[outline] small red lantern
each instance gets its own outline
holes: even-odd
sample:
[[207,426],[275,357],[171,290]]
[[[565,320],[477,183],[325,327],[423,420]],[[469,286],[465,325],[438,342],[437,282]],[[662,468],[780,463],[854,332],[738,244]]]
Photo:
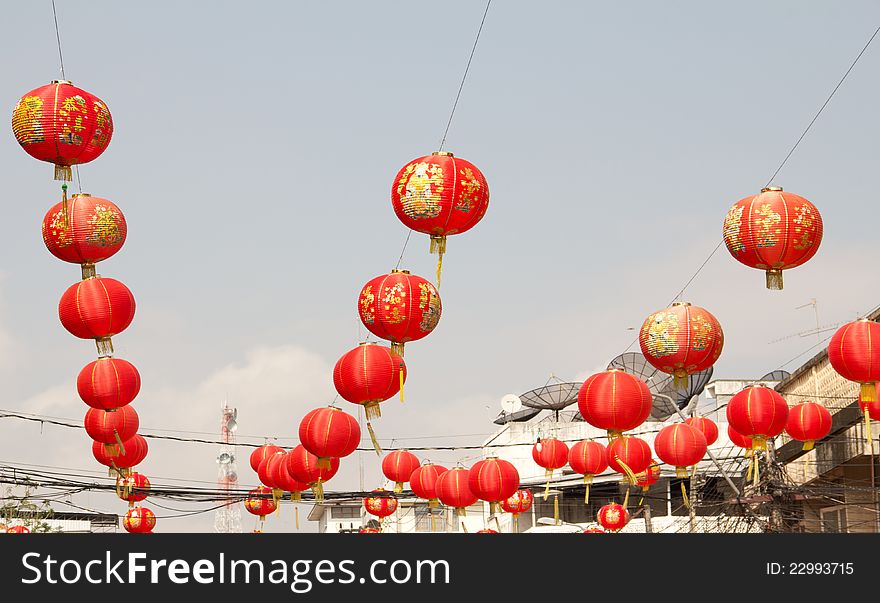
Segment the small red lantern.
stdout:
[[103,410],[110,410],[125,406],[132,402],[139,393],[141,382],[139,373],[133,364],[123,359],[111,357],[102,357],[86,365],[80,372],[77,378],[77,388],[79,395],[84,402],[92,408]]
[[4,531],[8,534],[26,534],[31,532],[26,526],[20,525],[15,526],[7,527],[8,528]]
[[136,502],[144,501],[148,497],[151,486],[149,479],[143,474],[133,471],[130,475],[118,477],[116,483],[116,491],[119,498],[128,502],[130,507]]
[[[288,464],[286,459],[287,453],[281,455],[277,455],[283,462],[274,462],[271,467],[272,471],[271,479],[278,490],[290,492],[291,501],[296,501],[301,500],[301,492],[310,488],[307,483],[301,482],[293,478],[288,469]],[[266,465],[269,464],[267,459]],[[275,456],[270,458],[276,458]]]
[[677,423],[663,427],[655,437],[654,446],[657,455],[663,462],[676,467],[676,476],[680,478],[688,477],[688,467],[697,465],[705,455],[707,450],[707,444],[706,439],[702,432],[695,428],[684,423]]
[[329,467],[320,467],[316,456],[310,453],[300,444],[295,447],[287,456],[288,472],[295,480],[308,484],[315,494],[315,502],[323,502],[323,483],[331,479],[337,472],[339,468],[339,458],[331,458]]
[[271,489],[262,485],[248,492],[248,497],[245,501],[245,507],[248,512],[259,517],[260,523],[260,527],[254,530],[256,534],[262,532],[265,517],[277,510],[278,506],[277,500],[273,495]]
[[630,514],[624,506],[616,503],[610,503],[600,508],[597,514],[598,523],[608,532],[617,532],[623,529],[630,521]]
[[403,224],[413,230],[427,234],[431,236],[430,253],[438,253],[437,280],[439,286],[443,255],[446,249],[446,236],[466,232],[479,222],[485,214],[489,204],[489,189],[483,174],[471,163],[448,152],[439,151],[429,155],[412,160],[399,171],[392,186],[391,198],[394,211]]
[[427,500],[429,508],[438,507],[437,481],[440,475],[448,470],[445,467],[427,462],[414,470],[409,479],[412,490],[417,497]]
[[699,430],[704,436],[707,442],[707,446],[710,446],[716,442],[719,434],[717,424],[713,421],[705,417],[697,416],[692,416],[685,420],[685,423]]
[[584,381],[578,393],[578,408],[585,421],[597,428],[607,430],[610,439],[641,425],[650,414],[653,400],[651,393],[645,383],[636,377],[619,369],[610,369],[591,376]]
[[358,530],[358,533],[381,533],[381,530],[376,528],[368,527],[363,527]]
[[530,511],[533,505],[533,495],[530,489],[518,489],[513,495],[501,502],[501,508],[504,512],[511,513],[513,517],[513,532],[518,533],[518,515]]
[[479,530],[474,533],[481,533],[498,534],[497,530],[487,528],[485,529]]
[[394,270],[391,273],[375,277],[365,284],[360,294],[358,303],[359,317],[369,331],[378,337],[392,342],[391,350],[402,357],[405,343],[418,340],[432,332],[439,322],[442,310],[442,306],[439,294],[433,284],[419,276],[410,274],[408,270]]
[[385,477],[390,480],[395,482],[394,492],[398,493],[402,492],[404,483],[409,482],[410,476],[421,464],[417,456],[406,450],[398,450],[390,453],[382,460],[382,470]]
[[[123,441],[123,445],[124,451],[118,451],[112,446],[107,446],[102,443],[97,441],[93,442],[92,449],[93,455],[99,463],[110,468],[110,473],[112,476],[114,467],[121,470],[127,470],[141,463],[146,457],[148,453],[148,445],[146,439],[139,435],[135,435],[129,439]],[[116,453],[114,456],[110,453]]]
[[474,464],[470,470],[468,484],[472,492],[480,499],[490,503],[490,513],[495,514],[500,513],[500,503],[509,498],[520,488],[520,477],[514,465],[506,460],[491,457]]
[[839,328],[832,337],[828,346],[828,358],[833,368],[844,378],[861,384],[860,399],[864,402],[872,402],[878,399],[874,382],[880,381],[880,324],[864,319],[849,323]]
[[260,465],[258,471],[258,476],[262,485],[264,485],[272,489],[273,495],[277,500],[281,495],[281,486],[276,484],[276,479],[279,469],[279,465],[286,464],[286,460],[287,453],[282,449],[267,458]]
[[582,533],[606,533],[605,530],[597,528],[590,528],[583,530]]
[[565,443],[555,438],[545,438],[540,440],[533,446],[532,455],[534,462],[545,469],[545,476],[547,480],[545,490],[543,497],[545,501],[548,496],[552,478],[552,474],[555,469],[560,469],[567,464],[569,449]]
[[789,409],[787,422],[785,430],[793,439],[804,442],[803,450],[810,450],[814,447],[815,441],[820,440],[829,434],[832,426],[832,415],[823,405],[811,402],[796,405]]
[[13,131],[17,141],[28,154],[37,159],[55,164],[55,180],[72,180],[71,166],[89,162],[101,155],[110,142],[113,131],[112,117],[105,103],[97,97],[65,80],[55,80],[24,95],[15,106],[12,118]]
[[478,500],[477,496],[472,493],[468,484],[469,470],[463,467],[455,467],[440,474],[437,479],[435,486],[435,491],[440,502],[449,507],[453,507],[456,514],[462,516],[466,515],[466,508],[475,504]]
[[651,463],[645,471],[641,472],[636,475],[637,478],[636,485],[642,487],[643,492],[648,492],[651,485],[652,485],[658,481],[661,475],[661,465],[651,458]]
[[728,431],[727,429],[728,436],[732,443],[737,446],[745,449],[750,452],[753,447],[753,443],[752,439],[738,432],[728,423]]
[[250,465],[254,471],[254,472],[259,473],[260,465],[271,456],[278,452],[284,452],[283,448],[267,443],[253,450],[249,458]]
[[361,343],[358,347],[349,351],[338,360],[334,368],[333,377],[335,388],[342,398],[352,403],[363,405],[368,420],[381,416],[379,404],[398,393],[406,377],[406,367],[402,357],[386,347],[370,343]]
[[584,476],[585,491],[585,497],[584,502],[588,505],[590,486],[594,476],[602,473],[608,468],[607,451],[606,447],[596,441],[584,440],[573,445],[569,451],[568,462],[573,471]]
[[622,436],[612,440],[607,449],[608,466],[613,470],[626,476],[630,484],[635,485],[637,481],[636,475],[646,470],[652,461],[650,445],[642,439],[630,436]]
[[741,199],[728,211],[723,228],[723,238],[728,250],[735,259],[747,266],[766,271],[766,285],[768,289],[780,290],[784,287],[782,271],[802,265],[814,256],[822,240],[823,230],[822,218],[815,206],[804,198],[777,187],[762,188],[760,194]]
[[871,425],[871,419],[880,420],[880,400],[876,400],[869,402],[864,401],[860,395],[858,401],[860,408],[862,409],[865,420],[865,428],[866,440],[869,444],[873,441]]
[[126,531],[130,533],[141,533],[139,534],[151,533],[156,524],[156,516],[151,510],[145,507],[136,506],[129,509],[123,519],[123,526]]
[[90,408],[85,415],[84,424],[86,432],[93,440],[101,443],[109,448],[108,452],[109,456],[117,456],[124,453],[124,442],[136,435],[139,425],[138,415],[132,406],[128,405],[111,411],[106,411]]
[[752,449],[766,449],[766,440],[780,434],[784,429],[787,421],[789,410],[785,400],[777,391],[762,385],[749,385],[729,400],[726,412],[729,425],[735,431],[752,439]]
[[112,278],[94,277],[76,283],[68,288],[62,296],[59,305],[59,317],[64,327],[74,336],[83,339],[96,339],[100,356],[110,355],[113,351],[111,337],[125,330],[132,322],[135,311],[135,301],[129,289],[122,283]]
[[368,513],[383,519],[395,513],[398,507],[398,502],[393,494],[381,488],[372,491],[375,496],[367,497],[363,499],[363,506]]
[[42,237],[47,248],[55,257],[67,262],[81,264],[83,268],[83,279],[94,275],[94,264],[113,256],[124,244],[127,233],[127,226],[124,216],[117,206],[109,200],[85,194],[74,194],[69,201],[66,199],[50,208],[43,220],[42,227]]
[[684,302],[676,302],[669,307],[651,314],[644,322],[640,331],[639,340],[641,350],[647,361],[658,370],[673,375],[676,387],[683,390],[687,385],[689,375],[705,370],[714,364],[722,351],[724,338],[720,323],[712,314],[703,308]]
[[335,407],[325,407],[313,410],[306,414],[299,425],[299,437],[304,448],[318,458],[318,465],[325,468],[330,466],[330,458],[339,458],[347,456],[355,451],[360,441],[361,431],[356,418]]

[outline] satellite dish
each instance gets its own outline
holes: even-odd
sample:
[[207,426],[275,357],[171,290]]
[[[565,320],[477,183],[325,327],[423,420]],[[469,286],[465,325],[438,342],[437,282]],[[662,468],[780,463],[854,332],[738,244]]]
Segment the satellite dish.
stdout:
[[501,400],[501,407],[504,412],[509,413],[513,413],[521,409],[522,405],[520,397],[514,394],[508,394],[503,396]]
[[765,381],[769,382],[776,381],[782,381],[790,377],[790,372],[783,370],[775,370],[762,377],[759,381]]
[[228,464],[234,461],[234,457],[230,453],[222,452],[217,456],[216,463],[223,465]]
[[502,412],[493,422],[498,425],[503,425],[509,423],[520,422],[524,422],[538,415],[541,411],[540,409],[528,408],[522,408],[522,409],[512,413]]
[[234,414],[233,417],[228,420],[226,424],[226,428],[228,432],[234,433],[237,429],[238,425]]
[[544,386],[524,393],[520,395],[523,405],[532,408],[543,410],[559,411],[577,401],[578,392],[582,384],[581,382],[561,382]]

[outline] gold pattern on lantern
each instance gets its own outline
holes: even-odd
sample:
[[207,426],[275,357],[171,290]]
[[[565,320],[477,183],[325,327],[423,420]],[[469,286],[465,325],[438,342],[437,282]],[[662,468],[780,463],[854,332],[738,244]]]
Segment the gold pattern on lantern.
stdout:
[[121,242],[122,237],[117,220],[118,214],[112,208],[101,205],[96,205],[94,215],[89,219],[89,224],[92,228],[91,232],[86,241],[103,247],[115,245]]
[[679,327],[677,313],[661,311],[652,315],[643,327],[642,335],[646,347],[653,356],[660,357],[672,355],[678,353],[678,335]]
[[724,221],[723,234],[728,247],[733,254],[738,254],[746,249],[742,240],[741,229],[743,206],[737,204],[730,209]]
[[398,283],[385,289],[384,294],[381,301],[383,302],[385,311],[390,313],[385,321],[391,324],[398,324],[404,321],[404,317],[401,311],[401,307],[406,294],[403,283]]
[[440,197],[444,190],[443,181],[443,168],[439,165],[428,162],[409,163],[398,181],[397,193],[400,198],[403,212],[412,219],[423,219],[437,217],[441,212]]
[[801,232],[800,237],[795,239],[793,243],[794,249],[799,250],[807,249],[812,247],[814,242],[811,236],[813,233],[813,227],[815,219],[812,211],[808,205],[805,204],[794,210],[795,215],[794,224],[797,225],[795,232]]
[[375,320],[375,313],[374,308],[375,296],[372,291],[372,285],[368,285],[362,291],[360,299],[361,317],[365,324],[373,324]]
[[60,248],[65,248],[72,244],[73,240],[70,231],[68,220],[65,218],[63,209],[53,214],[49,222],[49,231],[54,240],[55,244]]
[[18,142],[23,146],[31,144],[43,142],[45,138],[41,122],[43,114],[43,100],[37,96],[26,96],[19,100],[14,109],[12,120],[14,134]]
[[459,172],[464,178],[459,182],[463,190],[459,199],[453,209],[468,213],[470,212],[480,193],[482,186],[480,182],[475,176],[471,168],[465,168]]
[[779,241],[778,236],[779,230],[773,228],[782,221],[779,213],[773,212],[770,204],[763,204],[760,208],[755,210],[755,214],[762,216],[762,218],[755,218],[753,223],[758,226],[756,236],[756,247],[762,248],[773,247],[777,245]]
[[420,296],[419,308],[422,312],[419,328],[424,332],[429,332],[433,330],[439,322],[440,316],[440,302],[438,294],[432,284],[425,282],[419,284]]

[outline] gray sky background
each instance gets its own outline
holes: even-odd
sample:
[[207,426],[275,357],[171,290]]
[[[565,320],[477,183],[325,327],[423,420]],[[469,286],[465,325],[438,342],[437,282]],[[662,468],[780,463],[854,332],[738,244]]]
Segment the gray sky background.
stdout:
[[[407,233],[388,201],[392,179],[404,162],[437,149],[485,3],[449,0],[441,5],[407,2],[116,2],[57,1],[67,77],[107,101],[116,124],[112,143],[101,158],[81,168],[83,191],[114,200],[129,220],[128,242],[99,272],[127,283],[139,304],[133,325],[114,340],[118,355],[136,364],[144,381],[136,405],[143,429],[217,433],[222,398],[239,408],[241,436],[276,436],[290,446],[302,414],[333,399],[332,364],[360,339],[355,297],[365,281],[394,267]],[[729,205],[760,190],[880,21],[876,2],[496,2],[492,7],[445,147],[482,168],[492,195],[487,216],[471,232],[450,238],[442,286],[443,318],[433,335],[407,347],[407,403],[389,401],[376,425],[380,436],[410,445],[474,443],[490,432],[501,395],[543,385],[552,372],[564,379],[583,379],[628,347],[646,314],[667,305],[716,244]],[[794,309],[816,297],[822,325],[850,320],[878,305],[875,214],[880,47],[870,48],[774,183],[811,199],[822,212],[826,230],[820,252],[807,266],[786,273],[784,292],[766,291],[761,273],[737,264],[722,247],[683,297],[711,310],[721,322],[727,339],[715,376],[757,378],[778,367],[796,368],[816,337],[770,341],[816,327],[812,309]],[[40,239],[40,219],[60,195],[50,167],[25,155],[8,128],[0,148],[6,212],[0,224],[0,373],[5,393],[1,408],[81,420],[87,407],[76,397],[75,374],[96,356],[93,343],[70,337],[57,320],[57,301],[79,270],[50,256]],[[7,117],[20,95],[60,75],[49,0],[6,5],[0,100]],[[4,419],[0,421],[0,462],[30,463],[106,475],[93,461],[85,432]],[[142,470],[157,484],[212,483],[216,478],[215,447],[153,440]],[[401,265],[431,279],[435,265],[425,236],[415,233]],[[173,519],[175,512],[154,506],[164,531],[209,530],[213,514]],[[113,497],[86,493],[76,504],[121,513],[124,504]],[[329,489],[357,488],[357,461],[351,456]],[[365,455],[367,487],[378,486],[382,479],[375,456]],[[267,523],[267,531],[290,530],[290,514]],[[257,483],[242,452],[239,467],[244,484]],[[467,455],[444,454],[430,458],[451,463]]]

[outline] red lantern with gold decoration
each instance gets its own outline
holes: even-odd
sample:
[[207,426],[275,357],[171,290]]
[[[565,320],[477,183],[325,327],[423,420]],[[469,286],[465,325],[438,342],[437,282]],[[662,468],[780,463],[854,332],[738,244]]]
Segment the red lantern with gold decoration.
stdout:
[[127,226],[124,216],[117,206],[109,200],[87,194],[73,194],[69,200],[66,199],[50,208],[43,220],[42,229],[43,240],[48,250],[56,257],[64,261],[82,265],[84,279],[94,275],[94,264],[113,256],[124,244],[127,233]]
[[607,454],[608,466],[613,470],[626,476],[630,484],[635,485],[637,481],[636,474],[645,471],[652,461],[650,445],[642,439],[631,436],[621,436],[611,441],[607,448]]
[[123,452],[124,442],[136,435],[139,425],[138,415],[132,406],[128,405],[111,411],[106,411],[90,408],[85,415],[84,424],[86,432],[93,440],[101,443],[109,448],[108,452],[109,456],[117,456]]
[[68,288],[62,296],[59,305],[59,317],[63,326],[74,336],[83,339],[95,339],[101,356],[111,355],[112,351],[111,337],[125,330],[132,322],[135,311],[135,301],[131,292],[124,284],[112,278],[94,277],[76,283]]
[[252,451],[252,452],[249,458],[250,465],[254,471],[254,472],[259,473],[259,469],[262,463],[277,452],[285,452],[282,448],[278,446],[266,443]]
[[383,519],[395,513],[398,507],[398,502],[393,494],[381,488],[372,491],[373,496],[367,497],[363,499],[363,505],[366,511],[370,514]]
[[616,503],[610,503],[600,508],[597,514],[597,521],[607,532],[617,532],[623,529],[630,521],[630,514],[624,506]]
[[733,430],[752,439],[752,449],[766,449],[766,441],[780,434],[784,429],[788,418],[789,410],[785,400],[777,391],[762,385],[749,385],[729,400],[726,412],[729,425]]
[[446,236],[467,232],[482,219],[488,207],[489,197],[488,185],[482,173],[471,163],[448,152],[438,151],[429,156],[419,157],[406,164],[398,173],[392,186],[391,198],[394,211],[403,224],[413,230],[430,235],[431,239],[430,251],[439,255],[437,270],[437,281],[439,286],[443,255],[446,249]]
[[597,428],[607,430],[610,438],[615,437],[621,433],[639,426],[647,419],[650,414],[653,399],[647,385],[636,377],[619,369],[610,369],[590,376],[583,382],[578,394],[578,408],[585,421]]
[[440,474],[437,479],[435,486],[435,491],[440,502],[449,507],[454,508],[457,515],[466,515],[466,508],[475,504],[478,500],[477,496],[472,493],[468,484],[469,470],[463,467],[455,467]]
[[335,387],[341,397],[351,403],[363,405],[368,420],[381,416],[379,404],[398,393],[406,377],[406,368],[403,358],[387,347],[365,342],[343,355],[337,362],[334,368],[333,377]]
[[151,533],[156,524],[156,516],[150,509],[140,506],[136,506],[129,509],[123,519],[123,526],[126,531],[130,533],[138,533],[140,534]]
[[639,339],[641,351],[648,362],[660,371],[674,375],[674,385],[679,389],[684,389],[688,383],[688,376],[707,369],[715,363],[721,354],[724,338],[720,323],[712,314],[703,308],[684,302],[676,302],[669,307],[651,314],[644,322],[640,330]]
[[518,533],[518,515],[527,512],[532,509],[534,497],[530,489],[518,489],[513,495],[501,502],[501,508],[504,512],[511,513],[513,517],[513,532]]
[[651,458],[651,463],[645,471],[636,474],[636,485],[642,488],[643,492],[648,492],[651,485],[652,485],[658,481],[661,475],[661,465]]
[[382,462],[382,470],[385,477],[395,483],[394,492],[398,493],[402,492],[404,483],[409,482],[411,474],[421,465],[420,461],[416,455],[406,450],[398,450],[392,452],[385,456]]
[[606,447],[600,443],[588,440],[583,440],[573,445],[569,451],[568,462],[573,471],[584,476],[585,492],[585,505],[589,502],[590,485],[593,481],[593,477],[602,473],[608,468],[607,451]]
[[141,382],[139,373],[132,363],[122,359],[111,357],[102,357],[86,365],[80,372],[77,378],[77,389],[80,397],[86,404],[92,408],[103,410],[110,410],[125,406],[132,402],[139,393]]
[[266,516],[276,511],[278,507],[277,499],[273,495],[271,488],[261,485],[249,492],[248,497],[245,501],[245,507],[248,512],[258,517],[260,522],[259,527],[253,531],[261,534]]
[[836,331],[828,344],[828,359],[835,371],[844,378],[861,384],[860,399],[864,402],[872,402],[878,399],[875,384],[880,378],[880,324],[865,319],[845,324]]
[[332,478],[337,472],[339,468],[339,458],[331,458],[329,467],[323,467],[319,466],[317,457],[309,452],[300,444],[287,454],[288,473],[297,481],[307,483],[314,493],[316,502],[323,502],[323,484]]
[[30,533],[30,529],[25,526],[21,525],[17,525],[15,526],[11,526],[6,528],[5,533],[10,534],[25,534]]
[[124,451],[118,450],[112,446],[107,446],[101,442],[95,441],[92,446],[93,455],[99,463],[108,467],[111,469],[110,474],[113,475],[113,468],[115,467],[121,470],[127,470],[141,463],[146,457],[148,453],[148,445],[146,439],[139,435],[135,435],[123,442]]
[[357,420],[351,415],[335,407],[326,407],[313,410],[306,414],[299,425],[299,437],[304,449],[317,456],[319,465],[323,467],[329,467],[331,458],[339,458],[347,456],[355,451],[360,441],[361,433]]
[[470,470],[469,477],[469,486],[472,492],[480,499],[490,503],[490,511],[494,514],[500,512],[500,503],[509,498],[520,488],[520,476],[514,465],[506,460],[491,457],[474,464]]
[[408,270],[395,270],[390,273],[375,277],[364,285],[359,297],[358,306],[360,319],[369,331],[378,337],[392,342],[391,350],[403,357],[405,343],[421,339],[431,333],[438,324],[442,310],[442,306],[439,294],[433,284],[419,276],[410,274]]
[[659,458],[665,463],[675,467],[677,477],[682,478],[688,477],[688,467],[696,465],[703,459],[707,450],[707,442],[702,432],[695,428],[684,423],[676,423],[662,428],[655,437],[654,448]]
[[716,442],[719,434],[717,424],[713,421],[705,417],[697,416],[693,416],[686,419],[685,423],[699,430],[704,436],[709,447]]
[[823,222],[817,208],[806,199],[777,187],[762,188],[759,194],[742,199],[733,205],[726,215],[723,228],[723,239],[728,250],[735,259],[743,264],[766,272],[766,285],[768,289],[779,290],[783,288],[783,270],[794,268],[803,264],[813,257],[819,248],[823,233]]
[[110,142],[113,131],[112,117],[105,103],[97,97],[65,80],[55,80],[24,95],[15,105],[12,118],[13,131],[17,141],[28,154],[35,158],[55,165],[55,180],[72,180],[71,166],[90,162],[102,154]]
[[830,412],[822,405],[812,402],[807,402],[793,406],[789,410],[788,417],[785,430],[793,439],[804,442],[803,450],[810,450],[814,447],[815,441],[820,440],[829,434],[832,426],[832,417]]
[[556,469],[560,469],[567,464],[569,449],[565,443],[555,438],[544,438],[538,440],[532,450],[532,457],[536,464],[545,469],[546,485],[543,497],[545,501],[548,497],[553,471]]
[[428,462],[422,465],[413,471],[409,479],[411,488],[415,495],[420,498],[427,500],[429,508],[438,507],[437,481],[440,475],[448,470],[445,467]]
[[133,471],[130,475],[118,477],[116,483],[116,491],[119,498],[128,502],[130,507],[136,502],[144,501],[148,497],[151,486],[149,479],[143,474]]

